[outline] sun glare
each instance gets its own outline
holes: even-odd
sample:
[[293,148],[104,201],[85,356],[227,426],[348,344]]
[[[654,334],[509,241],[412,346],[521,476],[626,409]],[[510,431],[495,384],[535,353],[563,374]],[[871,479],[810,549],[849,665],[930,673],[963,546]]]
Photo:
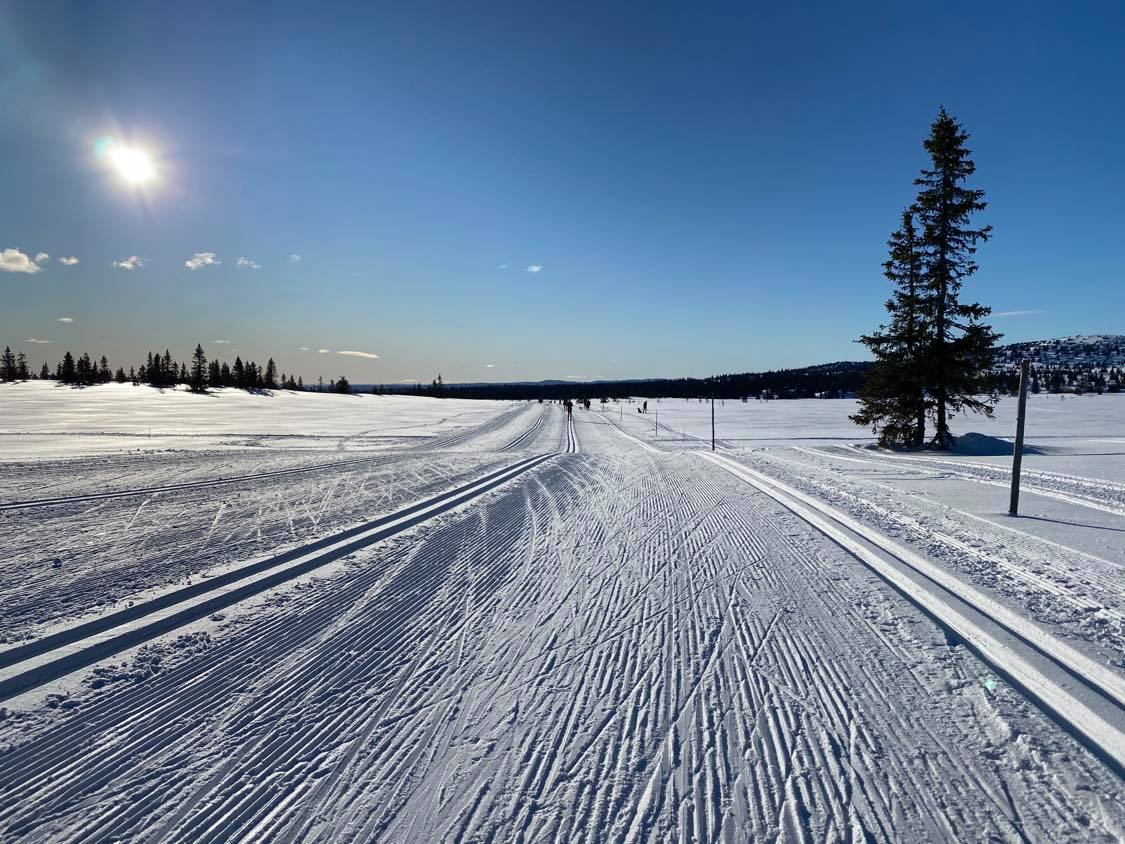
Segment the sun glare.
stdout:
[[110,158],[113,164],[123,178],[130,183],[137,185],[145,184],[155,178],[156,174],[151,158],[143,149],[116,146],[110,150]]

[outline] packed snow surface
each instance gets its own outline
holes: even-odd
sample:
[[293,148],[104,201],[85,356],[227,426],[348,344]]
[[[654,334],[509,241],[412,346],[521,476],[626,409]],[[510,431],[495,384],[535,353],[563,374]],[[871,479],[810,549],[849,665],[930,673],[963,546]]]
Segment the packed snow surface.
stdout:
[[675,400],[613,403],[567,417],[561,405],[227,391],[205,396],[116,385],[75,391],[46,382],[0,386],[0,841],[108,840],[547,841],[940,840],[1115,841],[1125,836],[1125,398],[1032,396],[1019,519],[1007,515],[1013,401],[1004,400],[995,419],[956,419],[959,454],[881,452],[847,419],[852,401],[717,402],[713,458],[710,404]]

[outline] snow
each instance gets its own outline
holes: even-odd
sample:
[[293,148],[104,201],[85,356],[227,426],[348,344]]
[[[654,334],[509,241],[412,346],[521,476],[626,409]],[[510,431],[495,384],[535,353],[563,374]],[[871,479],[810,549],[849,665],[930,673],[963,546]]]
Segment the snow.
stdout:
[[[851,423],[847,417],[856,411],[858,403],[849,399],[751,400],[745,402],[729,400],[715,402],[716,436],[720,439],[747,445],[798,442],[813,440],[856,442],[872,441],[872,433]],[[1125,394],[1083,395],[1052,395],[1041,393],[1029,396],[1025,438],[1028,444],[1043,447],[1096,444],[1125,445]],[[661,424],[670,427],[668,438],[685,429],[688,435],[711,439],[711,406],[709,401],[650,398],[648,415],[642,419],[651,428],[658,412]],[[992,420],[980,414],[955,416],[950,420],[954,435],[972,433],[1010,439],[1014,438],[1017,401],[1010,397],[1002,397]],[[607,406],[612,416],[639,416],[636,403],[619,406],[611,403]]]
[[158,390],[145,386],[110,384],[87,388],[71,388],[47,380],[4,385],[0,410],[0,459],[81,455],[142,449],[187,449],[237,446],[268,440],[272,447],[305,448],[323,447],[326,439],[378,446],[380,439],[428,437],[488,420],[498,410],[496,402],[404,396],[347,395],[281,391],[257,394],[231,388],[215,390],[207,394],[194,394],[184,388]]
[[1006,516],[1012,401],[1003,401],[996,420],[957,419],[962,454],[886,453],[847,420],[852,401],[717,402],[718,452],[710,456],[710,404],[673,400],[578,410],[569,424],[560,405],[302,394],[200,396],[125,386],[73,390],[35,383],[0,387],[0,584],[0,840],[841,840],[1119,840],[1125,825],[1122,783],[1125,665],[1125,406],[1122,397],[1031,397],[1021,519]]

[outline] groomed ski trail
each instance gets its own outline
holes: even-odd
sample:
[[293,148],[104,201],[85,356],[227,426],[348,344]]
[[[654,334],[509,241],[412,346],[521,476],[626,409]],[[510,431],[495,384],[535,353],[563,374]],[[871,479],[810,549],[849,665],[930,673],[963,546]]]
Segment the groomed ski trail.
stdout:
[[[1105,667],[910,550],[818,500],[764,474],[722,456],[705,454],[701,456],[759,489],[801,517],[869,567],[977,652],[983,659],[1042,704],[1068,730],[1101,756],[1121,777],[1125,772],[1125,677]],[[856,539],[872,544],[912,571],[910,575]],[[1069,680],[1073,676],[1089,687],[1091,695]],[[965,613],[965,606],[976,613]],[[916,572],[923,580],[910,576]]]

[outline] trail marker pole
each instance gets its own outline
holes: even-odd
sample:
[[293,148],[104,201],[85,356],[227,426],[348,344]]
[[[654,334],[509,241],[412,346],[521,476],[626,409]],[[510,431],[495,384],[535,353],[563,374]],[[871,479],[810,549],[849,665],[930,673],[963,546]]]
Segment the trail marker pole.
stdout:
[[1029,362],[1026,358],[1021,360],[1016,434],[1013,453],[1013,461],[1009,516],[1018,516],[1019,491],[1025,424],[1027,387],[1029,367]]
[[715,451],[715,420],[714,391],[713,389],[711,399],[711,431],[712,435],[711,440],[712,451]]
[[654,421],[654,439],[658,439],[658,423],[659,415],[658,408],[655,412]]

